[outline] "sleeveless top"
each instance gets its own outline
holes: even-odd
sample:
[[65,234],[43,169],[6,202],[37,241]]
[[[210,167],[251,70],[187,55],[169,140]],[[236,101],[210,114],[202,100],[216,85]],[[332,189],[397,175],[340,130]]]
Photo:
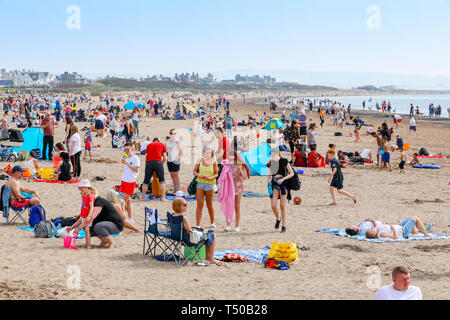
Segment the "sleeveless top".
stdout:
[[[212,161],[211,165],[209,166],[204,166],[203,163],[203,159],[201,162],[200,160],[199,171],[198,173],[203,176],[212,177],[214,174],[214,167],[215,161]],[[199,183],[212,184],[216,184],[216,179],[212,180],[207,180],[201,179],[197,177],[197,182]]]
[[24,166],[24,168],[29,169],[31,173],[31,175],[33,175],[37,173],[33,160],[35,159],[31,159],[27,161],[25,161]]
[[71,180],[72,179],[71,174],[71,166],[69,162],[67,161],[63,161],[63,162],[60,169],[61,170],[58,180],[66,182]]

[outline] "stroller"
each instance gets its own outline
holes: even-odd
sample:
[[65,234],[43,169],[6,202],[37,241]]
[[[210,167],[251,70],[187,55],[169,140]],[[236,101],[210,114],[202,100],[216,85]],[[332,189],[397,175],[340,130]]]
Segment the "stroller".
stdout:
[[[1,161],[4,162],[8,161],[11,162],[16,162],[19,158],[19,157],[18,153],[14,151],[15,146],[4,145],[2,144],[0,149],[0,153]],[[8,132],[9,138],[8,140],[13,143],[20,143],[20,147],[24,141],[21,131],[13,129],[9,129]]]

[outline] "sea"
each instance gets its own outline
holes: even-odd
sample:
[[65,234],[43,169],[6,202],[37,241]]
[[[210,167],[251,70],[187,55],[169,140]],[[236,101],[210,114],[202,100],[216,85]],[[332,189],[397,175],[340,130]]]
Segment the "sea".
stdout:
[[378,102],[381,108],[383,101],[390,102],[392,107],[392,112],[403,114],[409,114],[410,110],[410,105],[414,104],[414,109],[418,106],[421,113],[425,115],[429,115],[429,105],[433,103],[436,108],[439,104],[442,109],[441,117],[450,117],[449,110],[450,112],[450,95],[392,95],[390,96],[352,96],[332,97],[324,98],[333,101],[340,102],[346,106],[347,106],[351,103],[352,109],[361,110],[363,109],[363,101],[366,101],[365,110],[371,110],[376,111],[376,103]]

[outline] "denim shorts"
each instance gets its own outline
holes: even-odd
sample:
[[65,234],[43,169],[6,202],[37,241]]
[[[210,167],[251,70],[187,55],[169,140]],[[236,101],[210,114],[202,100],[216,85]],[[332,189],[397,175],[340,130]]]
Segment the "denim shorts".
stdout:
[[[208,230],[208,231],[205,244],[207,247],[213,245],[215,241],[215,235],[214,231],[210,230]],[[200,240],[201,241],[205,240],[205,235],[203,235]]]
[[197,189],[200,189],[206,192],[207,191],[215,190],[214,189],[214,184],[201,183],[197,183]]
[[408,218],[399,222],[398,225],[402,227],[404,231],[403,234],[403,238],[408,238],[408,237],[412,231],[416,224],[415,220],[410,218]]

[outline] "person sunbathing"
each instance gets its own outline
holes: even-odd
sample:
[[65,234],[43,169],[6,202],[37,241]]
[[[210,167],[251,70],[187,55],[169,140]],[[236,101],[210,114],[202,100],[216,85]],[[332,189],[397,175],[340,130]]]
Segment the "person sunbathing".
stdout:
[[345,230],[346,234],[350,236],[365,236],[367,231],[368,230],[375,227],[376,225],[380,225],[383,224],[379,221],[375,221],[374,219],[368,218],[363,222],[359,223],[354,226],[347,227]]
[[[399,224],[394,225],[384,224],[380,224],[375,221],[375,224],[374,228],[371,228],[366,231],[366,238],[371,239],[394,239],[392,240],[401,239],[407,239],[410,234],[419,234],[419,230],[425,237],[434,237],[434,235],[428,233],[420,218],[416,216],[412,216],[399,222]],[[430,226],[427,224],[428,231],[430,230]]]
[[418,157],[418,153],[414,153],[413,155],[413,159],[407,164],[409,165],[416,165],[420,164]]
[[342,151],[338,151],[338,159],[342,165],[342,163],[350,164],[350,160],[347,155],[345,155]]
[[[14,166],[12,170],[12,174],[11,179],[6,183],[11,188],[10,201],[11,207],[16,208],[22,208],[30,206],[41,205],[40,198],[37,192],[31,189],[24,188],[20,183],[20,179],[22,178],[25,171],[21,166]],[[24,197],[21,192],[35,195],[31,199]]]
[[[190,233],[193,231],[187,218],[184,214],[187,210],[188,205],[186,200],[182,198],[176,198],[172,203],[172,208],[174,211],[173,217],[182,216],[183,218],[183,234],[187,235],[182,237],[189,239]],[[226,263],[214,259],[215,241],[215,234],[213,230],[208,230],[207,237],[205,245],[206,245],[206,260],[211,264],[215,264],[219,266],[223,266],[227,264]],[[200,241],[204,240],[205,235],[203,235]]]

